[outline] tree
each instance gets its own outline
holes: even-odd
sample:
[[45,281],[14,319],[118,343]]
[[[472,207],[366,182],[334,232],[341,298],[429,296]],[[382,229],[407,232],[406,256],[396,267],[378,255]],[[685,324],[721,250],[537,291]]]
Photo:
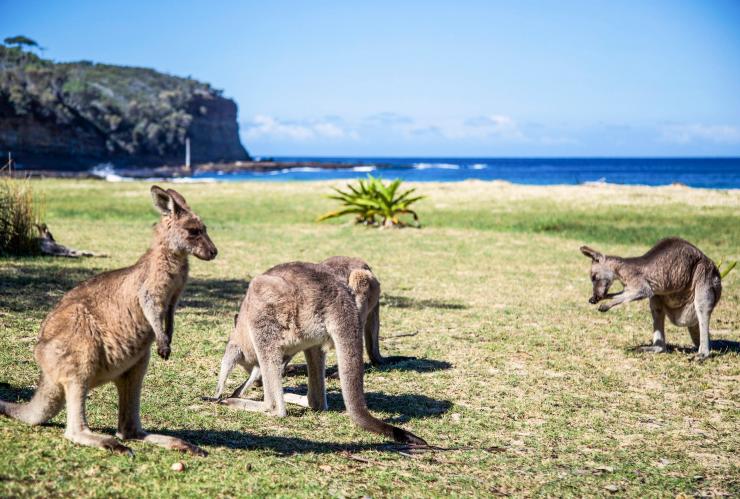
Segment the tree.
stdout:
[[20,48],[24,46],[31,48],[41,48],[36,41],[32,39],[22,35],[16,35],[18,36],[8,37],[4,39],[4,44]]

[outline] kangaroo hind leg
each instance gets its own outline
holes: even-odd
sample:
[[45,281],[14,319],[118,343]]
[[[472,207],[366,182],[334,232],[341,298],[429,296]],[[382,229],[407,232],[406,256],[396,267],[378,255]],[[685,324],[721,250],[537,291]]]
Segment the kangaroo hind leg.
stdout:
[[699,341],[698,350],[696,356],[696,360],[703,360],[709,357],[710,351],[710,337],[709,326],[711,314],[716,304],[717,298],[715,292],[710,286],[701,286],[696,289],[694,300],[694,305],[698,322],[699,336]]
[[106,435],[95,433],[90,430],[86,421],[85,406],[88,389],[86,383],[80,380],[70,380],[64,385],[67,413],[67,420],[65,432],[65,437],[73,442],[81,445],[97,447],[115,452],[133,454],[132,450],[119,442],[116,438]]
[[139,440],[173,450],[190,453],[194,455],[207,456],[207,452],[202,449],[179,438],[165,435],[147,433],[142,429],[140,419],[140,402],[143,379],[147,369],[149,358],[148,354],[134,366],[115,381],[119,397],[118,437],[125,440]]

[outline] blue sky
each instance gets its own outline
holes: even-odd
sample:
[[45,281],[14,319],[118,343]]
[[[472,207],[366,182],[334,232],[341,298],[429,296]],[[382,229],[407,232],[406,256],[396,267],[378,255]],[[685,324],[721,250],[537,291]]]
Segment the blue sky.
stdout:
[[375,1],[259,2],[141,1],[115,2],[83,1],[52,2],[0,0],[0,36],[27,34],[46,48],[44,55],[58,61],[81,60],[141,66],[208,81],[238,103],[242,141],[255,155],[476,156],[627,156],[740,155],[740,2],[736,1],[489,1]]

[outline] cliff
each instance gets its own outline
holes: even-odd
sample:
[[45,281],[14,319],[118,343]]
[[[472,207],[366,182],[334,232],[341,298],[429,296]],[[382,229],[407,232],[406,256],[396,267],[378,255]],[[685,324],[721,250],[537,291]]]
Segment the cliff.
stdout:
[[18,48],[0,46],[0,153],[11,151],[19,165],[29,168],[60,169],[85,169],[102,162],[110,162],[117,166],[150,166],[183,164],[185,138],[190,137],[192,163],[248,160],[250,156],[239,141],[236,104],[205,83],[164,74],[150,69],[89,63],[85,61],[73,63],[55,63]]

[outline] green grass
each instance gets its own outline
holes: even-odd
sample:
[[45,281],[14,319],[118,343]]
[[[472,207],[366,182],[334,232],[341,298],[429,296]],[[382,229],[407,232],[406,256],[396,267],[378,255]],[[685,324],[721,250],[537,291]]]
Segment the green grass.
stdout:
[[[424,229],[374,230],[339,221],[317,224],[314,218],[332,207],[327,183],[200,185],[175,186],[203,218],[220,253],[214,262],[191,261],[191,279],[178,311],[171,360],[153,359],[144,384],[142,416],[145,429],[176,433],[208,449],[209,458],[184,456],[142,443],[133,443],[135,460],[73,445],[63,438],[64,412],[46,426],[33,428],[0,418],[0,496],[29,495],[158,496],[162,495],[417,496],[510,494],[516,496],[604,496],[612,493],[634,497],[740,493],[740,284],[735,271],[726,280],[721,302],[711,318],[715,353],[706,363],[691,363],[687,331],[670,326],[667,340],[678,348],[665,355],[637,354],[630,349],[651,340],[651,323],[646,302],[632,303],[602,315],[589,305],[588,260],[577,251],[583,242],[610,254],[639,255],[661,237],[673,235],[689,239],[712,257],[738,260],[740,192],[677,188],[575,187],[526,187],[497,183],[470,182],[459,184],[419,184],[419,193],[429,196],[417,205]],[[294,260],[317,261],[336,254],[361,256],[370,262],[382,282],[381,349],[385,355],[411,355],[418,359],[366,372],[366,387],[370,411],[450,450],[408,456],[381,438],[355,428],[345,415],[337,380],[328,381],[330,411],[319,414],[291,406],[288,418],[278,419],[200,402],[199,396],[212,394],[224,343],[248,280],[276,263]],[[28,399],[39,374],[31,351],[42,320],[65,291],[96,272],[132,264],[147,247],[156,218],[145,183],[110,184],[93,181],[37,181],[34,186],[46,195],[46,222],[61,244],[109,254],[109,258],[74,260],[43,258],[0,258],[0,383],[1,399]],[[110,385],[94,390],[87,403],[91,428],[113,434],[116,423],[116,390]],[[305,377],[290,376],[284,385],[305,387]],[[183,473],[171,472],[170,465],[181,459],[187,466]]]

